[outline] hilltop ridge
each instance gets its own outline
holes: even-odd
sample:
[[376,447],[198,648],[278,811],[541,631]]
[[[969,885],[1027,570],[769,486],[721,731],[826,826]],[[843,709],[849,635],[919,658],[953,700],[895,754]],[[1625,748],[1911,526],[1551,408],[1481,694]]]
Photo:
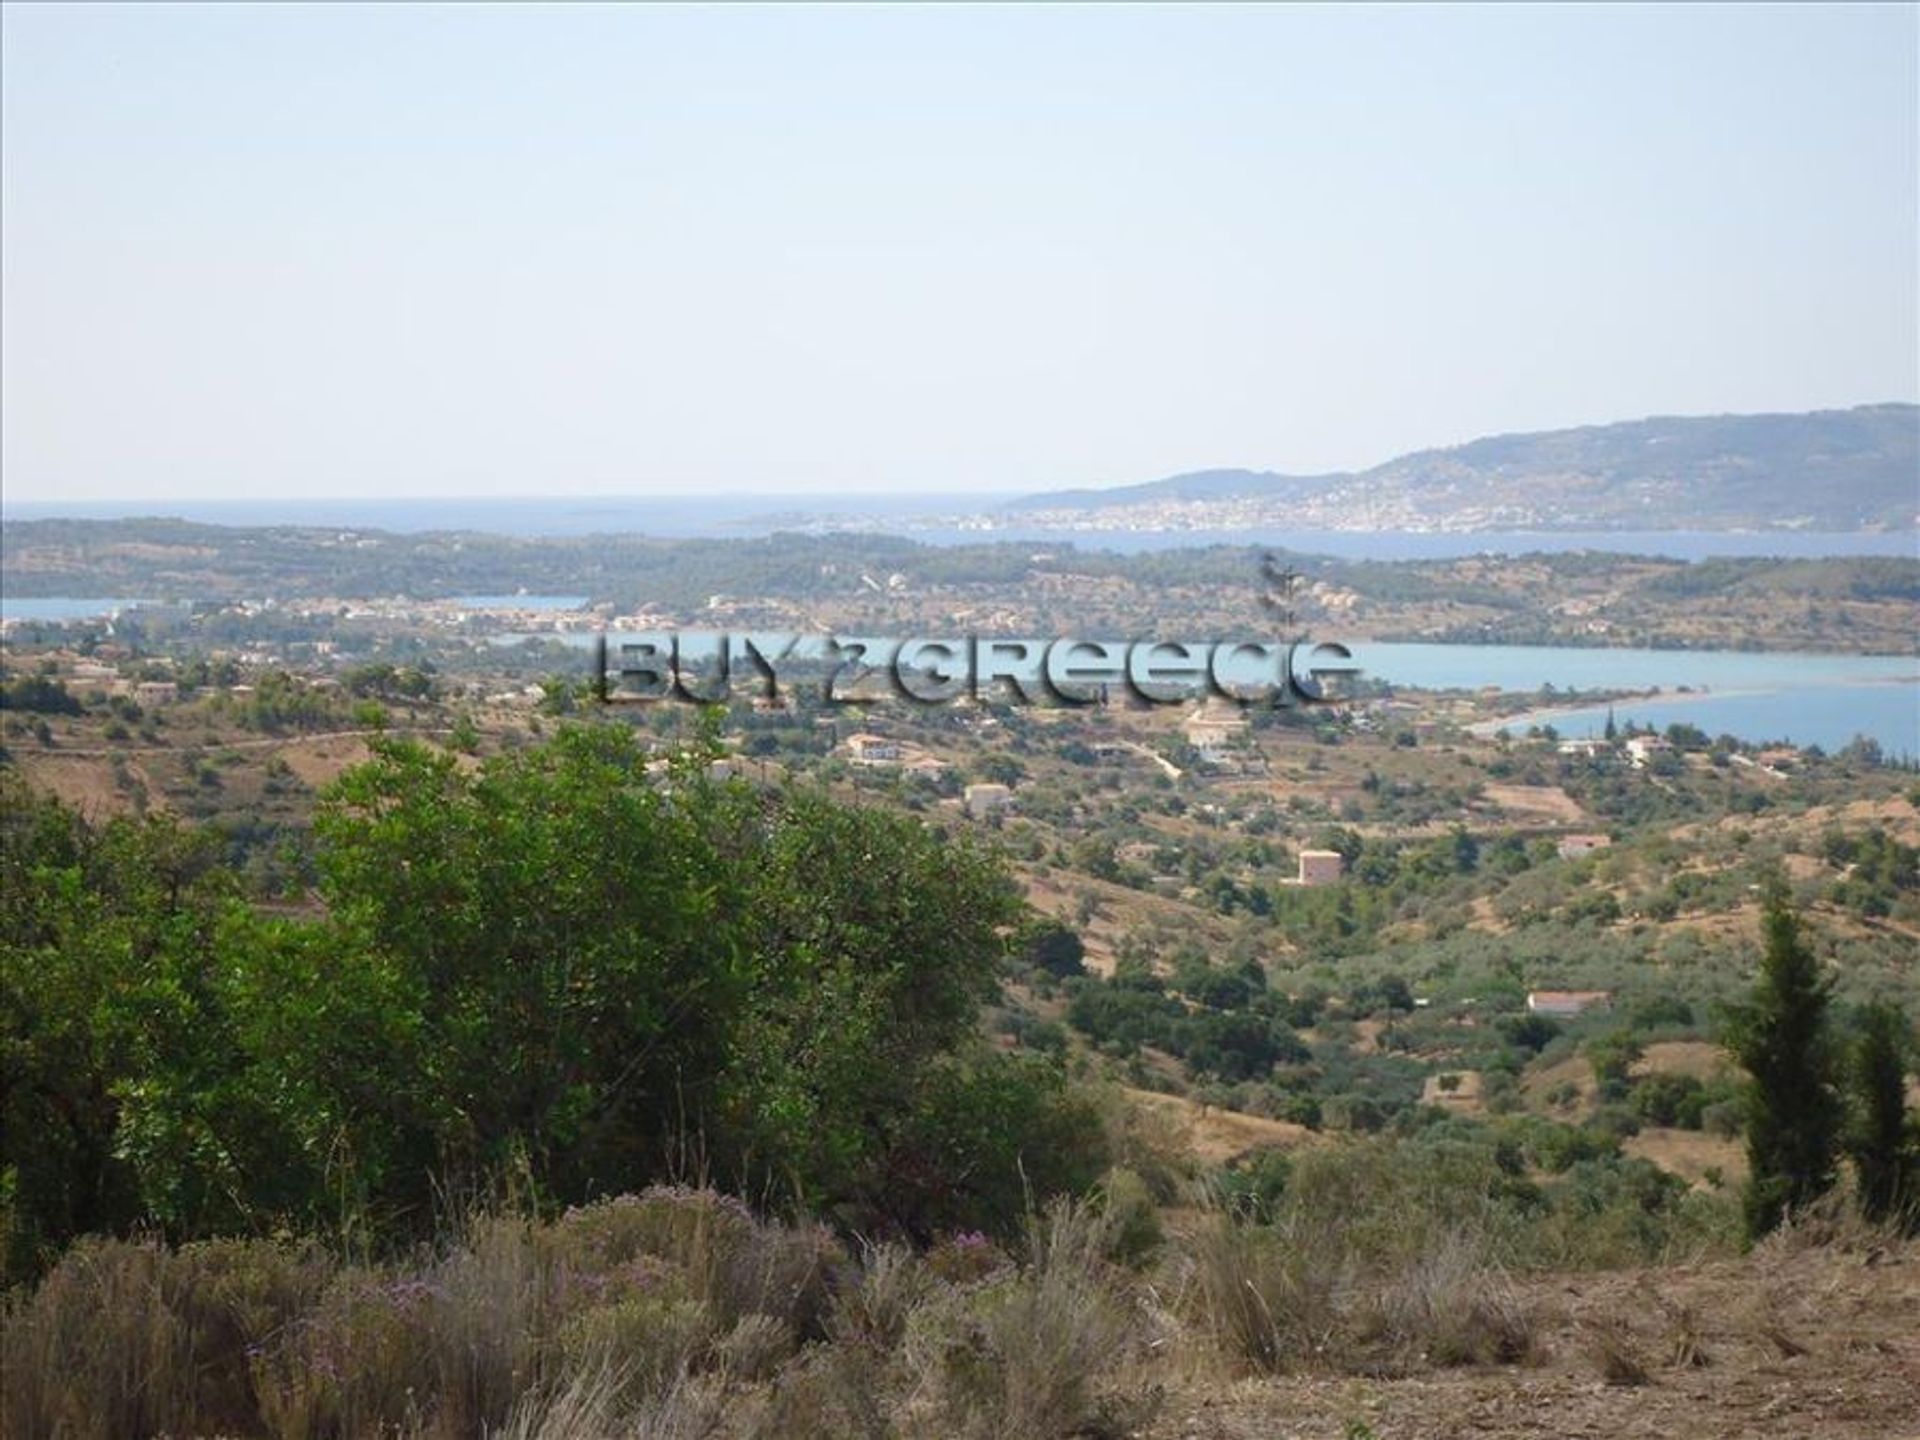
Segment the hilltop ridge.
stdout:
[[1803,413],[1652,418],[1550,431],[1495,435],[1403,455],[1363,471],[1310,475],[1227,468],[1199,470],[1139,484],[1036,494],[1008,506],[1028,522],[1044,514],[1072,523],[1185,529],[1287,524],[1319,529],[1556,530],[1760,529],[1877,530],[1913,528],[1920,509],[1920,405],[1891,403]]

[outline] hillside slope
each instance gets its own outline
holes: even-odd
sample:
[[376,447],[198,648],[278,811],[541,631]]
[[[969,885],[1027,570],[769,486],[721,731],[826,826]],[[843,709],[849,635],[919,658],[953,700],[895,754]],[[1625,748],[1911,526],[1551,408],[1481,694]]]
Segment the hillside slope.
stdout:
[[1884,404],[1810,413],[1657,418],[1555,431],[1497,436],[1401,456],[1362,472],[1309,477],[1233,469],[1206,470],[1137,485],[1036,495],[1015,504],[1024,517],[1051,511],[1124,515],[1172,507],[1210,512],[1223,527],[1263,520],[1341,529],[1412,527],[1450,529],[1899,529],[1912,527],[1920,507],[1920,406]]

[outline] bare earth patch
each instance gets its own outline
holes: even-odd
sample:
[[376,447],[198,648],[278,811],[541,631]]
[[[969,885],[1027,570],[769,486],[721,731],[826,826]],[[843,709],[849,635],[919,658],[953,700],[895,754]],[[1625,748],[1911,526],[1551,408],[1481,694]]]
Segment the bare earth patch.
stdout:
[[[1575,1120],[1590,1110],[1597,1101],[1597,1081],[1591,1064],[1584,1055],[1574,1055],[1526,1075],[1521,1082],[1522,1094],[1530,1108],[1562,1119]],[[1548,1098],[1566,1084],[1574,1087],[1576,1098],[1572,1107],[1559,1107]]]
[[1637,1134],[1624,1140],[1621,1147],[1624,1153],[1647,1160],[1696,1186],[1711,1186],[1709,1171],[1718,1172],[1724,1185],[1736,1187],[1745,1181],[1747,1166],[1744,1145],[1739,1141],[1698,1131],[1673,1128],[1645,1127]]
[[303,785],[317,789],[329,784],[345,770],[368,759],[371,754],[363,739],[335,737],[325,739],[288,741],[278,754]]
[[106,760],[91,756],[64,756],[56,752],[22,754],[18,757],[20,766],[32,786],[52,794],[67,805],[93,820],[103,820],[114,815],[130,813],[133,807],[130,796],[116,789],[111,766]]
[[[1653,1270],[1526,1278],[1518,1288],[1536,1314],[1540,1360],[1532,1365],[1435,1370],[1382,1379],[1313,1374],[1184,1385],[1169,1395],[1147,1434],[1158,1440],[1455,1440],[1539,1440],[1566,1436],[1699,1440],[1757,1436],[1770,1440],[1911,1440],[1920,1433],[1920,1261],[1909,1248],[1896,1259],[1875,1250],[1803,1250],[1769,1246],[1742,1260]],[[1604,1332],[1646,1368],[1644,1384],[1610,1384],[1603,1376],[1594,1338]]]
[[1428,1076],[1424,1082],[1421,1104],[1441,1107],[1460,1114],[1478,1114],[1484,1112],[1483,1095],[1483,1076],[1477,1069],[1436,1073]]
[[1633,1065],[1631,1073],[1637,1076],[1660,1074],[1684,1075],[1705,1081],[1733,1068],[1733,1060],[1720,1045],[1705,1041],[1664,1041],[1647,1045],[1640,1059]]
[[1185,1097],[1131,1089],[1124,1091],[1128,1100],[1151,1112],[1173,1119],[1182,1127],[1190,1152],[1201,1162],[1213,1165],[1224,1164],[1258,1150],[1278,1148],[1288,1149],[1321,1142],[1321,1138],[1304,1126],[1201,1105]]
[[1571,825],[1584,823],[1588,818],[1580,806],[1558,786],[1487,784],[1484,790],[1485,798],[1503,810],[1517,817],[1527,817]]

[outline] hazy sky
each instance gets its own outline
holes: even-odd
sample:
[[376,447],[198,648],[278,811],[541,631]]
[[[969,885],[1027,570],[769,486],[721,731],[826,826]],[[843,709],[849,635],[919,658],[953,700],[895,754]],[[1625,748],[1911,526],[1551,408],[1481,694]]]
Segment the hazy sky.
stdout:
[[1126,482],[1204,466],[1341,469],[1480,434],[1670,413],[1816,408],[1919,396],[1920,30],[1916,8],[1480,9],[181,7],[8,6],[4,23],[4,485],[13,499],[1019,488]]

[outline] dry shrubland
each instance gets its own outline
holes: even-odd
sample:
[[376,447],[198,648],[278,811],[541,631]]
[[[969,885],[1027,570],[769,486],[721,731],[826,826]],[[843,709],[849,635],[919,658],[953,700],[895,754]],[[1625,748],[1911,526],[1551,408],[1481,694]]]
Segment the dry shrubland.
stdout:
[[312,1246],[266,1239],[181,1245],[122,1240],[82,1241],[5,1315],[6,1431],[14,1435],[260,1434],[281,1437],[400,1435],[1123,1434],[1146,1422],[1167,1384],[1193,1373],[1521,1362],[1530,1352],[1526,1307],[1466,1234],[1402,1264],[1371,1261],[1331,1228],[1316,1237],[1240,1222],[1219,1211],[1195,1214],[1191,1232],[1144,1248],[1129,1239],[1127,1201],[1060,1202],[1029,1219],[1022,1241],[1006,1248],[969,1233],[917,1252],[901,1244],[846,1245],[816,1226],[766,1220],[713,1190],[662,1187],[570,1210],[550,1222],[492,1213],[468,1219],[455,1243],[385,1263],[337,1259]]
[[[1490,1375],[1543,1364],[1549,1333],[1570,1332],[1566,1353],[1590,1375],[1630,1386],[1708,1366],[1727,1343],[1764,1347],[1809,1330],[1795,1296],[1760,1284],[1744,1290],[1730,1343],[1681,1300],[1568,1312],[1535,1277],[1510,1275],[1497,1260],[1497,1235],[1457,1217],[1408,1208],[1398,1231],[1320,1203],[1256,1223],[1217,1205],[1169,1210],[1167,1233],[1142,1242],[1129,1187],[1110,1183],[1095,1200],[1063,1201],[1029,1217],[1022,1239],[1004,1246],[969,1232],[925,1248],[841,1240],[816,1225],[767,1219],[715,1190],[662,1186],[536,1219],[497,1211],[473,1215],[442,1245],[379,1261],[332,1254],[314,1244],[271,1238],[187,1244],[93,1238],[75,1245],[34,1289],[17,1292],[4,1315],[4,1431],[11,1436],[668,1436],[1116,1435],[1152,1432],[1172,1400],[1244,1384],[1334,1378],[1383,1383],[1465,1369]],[[1881,1257],[1868,1235],[1803,1226],[1768,1242],[1769,1268],[1841,1249]]]

